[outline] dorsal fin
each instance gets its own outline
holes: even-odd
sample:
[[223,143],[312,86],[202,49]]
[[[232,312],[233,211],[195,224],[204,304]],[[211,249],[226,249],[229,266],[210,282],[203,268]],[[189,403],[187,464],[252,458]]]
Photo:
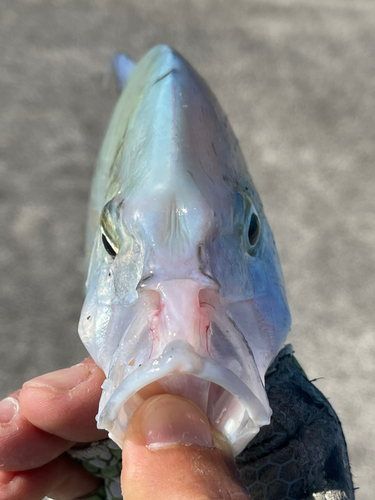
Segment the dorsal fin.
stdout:
[[113,56],[112,61],[112,67],[115,74],[121,91],[126,86],[129,76],[129,75],[136,63],[131,59],[123,53],[119,52]]

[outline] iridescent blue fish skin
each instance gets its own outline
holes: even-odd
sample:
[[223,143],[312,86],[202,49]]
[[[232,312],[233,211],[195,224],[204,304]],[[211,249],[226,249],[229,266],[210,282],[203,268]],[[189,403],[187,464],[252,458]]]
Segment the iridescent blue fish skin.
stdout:
[[271,231],[236,138],[217,100],[203,80],[179,54],[167,46],[156,46],[132,70],[113,114],[98,160],[92,190],[86,251],[91,254],[86,296],[78,331],[89,352],[106,375],[98,416],[98,427],[105,428],[120,446],[129,420],[135,410],[143,402],[142,388],[156,382],[156,387],[191,398],[202,408],[215,426],[228,437],[235,454],[239,453],[262,426],[268,423],[271,413],[264,387],[264,373],[284,343],[290,327],[290,318],[279,260]]

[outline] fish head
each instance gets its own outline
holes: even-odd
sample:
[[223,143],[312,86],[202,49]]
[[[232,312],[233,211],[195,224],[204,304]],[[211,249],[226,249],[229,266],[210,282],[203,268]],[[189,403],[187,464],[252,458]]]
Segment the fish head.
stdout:
[[148,395],[166,392],[181,395],[196,402],[217,429],[227,437],[235,455],[241,451],[262,426],[269,423],[271,412],[264,386],[265,372],[284,342],[290,327],[290,318],[277,251],[262,205],[233,132],[216,99],[206,84],[186,61],[169,47],[159,46],[148,53],[136,66],[114,112],[99,158],[92,194],[89,239],[92,246],[86,297],[80,320],[79,333],[90,354],[106,375],[98,415],[98,427],[108,429],[110,436],[121,446],[129,420],[136,409]]

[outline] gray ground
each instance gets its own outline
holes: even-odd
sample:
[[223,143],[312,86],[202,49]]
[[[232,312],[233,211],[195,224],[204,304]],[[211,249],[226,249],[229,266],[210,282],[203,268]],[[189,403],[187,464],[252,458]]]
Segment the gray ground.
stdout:
[[310,378],[323,377],[315,383],[328,396],[344,425],[359,500],[371,499],[374,463],[375,375],[374,253],[375,63],[375,2],[371,0],[250,0],[222,1],[206,0],[142,2],[138,0],[0,0],[0,281],[1,350],[0,355],[0,392],[2,397],[35,375],[74,363],[86,355],[76,333],[84,282],[83,245],[86,206],[93,164],[115,99],[115,86],[105,84],[111,55],[121,49],[137,59],[156,43],[168,43],[181,52],[209,82],[230,117],[265,205],[282,260],[294,323],[289,338]]

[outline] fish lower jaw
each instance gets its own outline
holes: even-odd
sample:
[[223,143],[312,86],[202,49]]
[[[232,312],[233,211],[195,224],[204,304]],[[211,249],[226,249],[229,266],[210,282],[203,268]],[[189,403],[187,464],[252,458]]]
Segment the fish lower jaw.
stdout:
[[[136,409],[148,398],[154,395],[165,393],[180,395],[194,401],[204,412],[212,423],[230,442],[234,455],[238,454],[258,432],[260,427],[270,422],[271,411],[265,394],[262,402],[255,396],[254,392],[231,371],[224,367],[214,363],[211,359],[200,357],[186,341],[172,341],[167,345],[162,354],[156,359],[152,359],[134,371],[112,392],[109,384],[104,383],[97,419],[99,428],[108,430],[110,438],[121,447],[129,421]],[[258,395],[260,389],[264,390],[263,386],[255,388]]]

